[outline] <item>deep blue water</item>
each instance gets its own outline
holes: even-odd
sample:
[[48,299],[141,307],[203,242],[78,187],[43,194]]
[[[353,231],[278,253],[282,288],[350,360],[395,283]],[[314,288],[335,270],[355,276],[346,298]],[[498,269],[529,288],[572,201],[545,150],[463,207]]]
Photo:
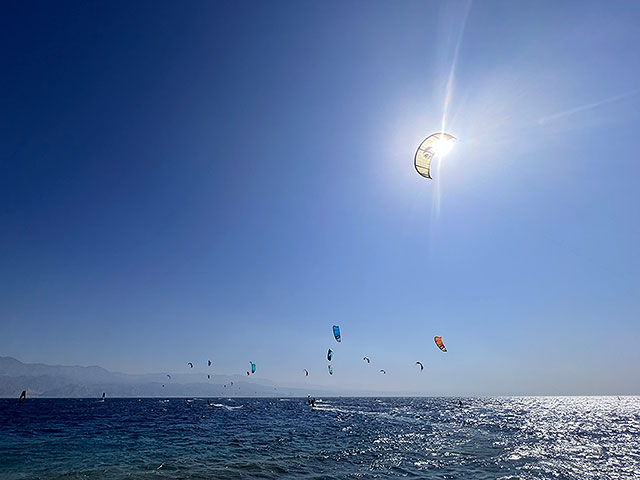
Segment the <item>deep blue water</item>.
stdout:
[[15,400],[0,400],[0,479],[126,479],[137,478],[166,479],[246,479],[293,478],[316,479],[357,478],[491,479],[640,479],[640,397],[520,397],[463,399],[463,407],[453,398],[325,398],[314,411],[306,405],[306,399],[211,399],[212,407],[203,399],[107,399],[103,404],[96,400],[29,399],[20,406]]

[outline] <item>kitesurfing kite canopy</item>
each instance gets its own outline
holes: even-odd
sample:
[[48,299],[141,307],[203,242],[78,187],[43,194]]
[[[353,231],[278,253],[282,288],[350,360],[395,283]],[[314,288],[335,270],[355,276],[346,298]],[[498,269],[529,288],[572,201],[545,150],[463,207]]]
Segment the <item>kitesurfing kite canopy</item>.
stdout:
[[309,374],[309,373],[307,369],[303,369],[305,373],[305,376],[308,376]]
[[420,361],[416,361],[416,365],[419,365],[422,372],[424,370],[424,366],[423,365]]
[[330,365],[328,365],[328,370],[330,375],[333,375],[333,367]]
[[335,325],[333,327],[333,333],[335,338],[337,342],[341,342],[341,337],[340,330],[339,326]]
[[332,360],[332,357],[333,353],[332,349],[328,349],[327,356],[327,360],[330,361]]
[[256,369],[256,364],[252,361],[248,362],[250,363],[251,369],[251,373],[255,373]]
[[444,132],[440,132],[428,136],[419,146],[414,157],[414,165],[417,172],[422,176],[431,180],[430,168],[433,157],[441,157],[448,153],[453,146],[456,137]]
[[368,363],[370,363],[370,359],[369,358],[365,356],[364,358],[363,356],[363,360],[367,362]]
[[441,337],[440,336],[436,336],[435,335],[434,340],[439,349],[444,352],[448,352],[447,351],[446,347],[445,347]]

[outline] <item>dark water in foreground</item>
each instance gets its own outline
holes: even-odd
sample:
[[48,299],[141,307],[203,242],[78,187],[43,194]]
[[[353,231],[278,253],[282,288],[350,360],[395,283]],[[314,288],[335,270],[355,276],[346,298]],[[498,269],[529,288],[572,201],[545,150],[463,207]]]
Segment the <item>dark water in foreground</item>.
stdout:
[[458,399],[434,398],[326,398],[314,412],[303,399],[213,399],[210,407],[205,399],[150,399],[64,400],[30,399],[18,407],[16,400],[0,400],[0,479],[126,479],[137,478],[162,479],[376,478],[473,479],[640,479],[640,397],[521,397],[507,398],[463,399],[463,408],[458,407]]

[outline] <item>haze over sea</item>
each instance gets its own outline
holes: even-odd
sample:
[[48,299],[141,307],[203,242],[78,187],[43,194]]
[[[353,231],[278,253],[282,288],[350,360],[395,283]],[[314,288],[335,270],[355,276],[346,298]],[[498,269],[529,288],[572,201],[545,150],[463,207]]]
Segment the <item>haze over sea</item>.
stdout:
[[18,407],[15,400],[0,399],[0,477],[4,480],[103,479],[156,478],[160,479],[381,478],[465,479],[640,479],[640,397],[610,397],[399,398],[320,398],[314,410],[302,398],[136,399],[107,399],[104,403],[91,399],[29,399]]

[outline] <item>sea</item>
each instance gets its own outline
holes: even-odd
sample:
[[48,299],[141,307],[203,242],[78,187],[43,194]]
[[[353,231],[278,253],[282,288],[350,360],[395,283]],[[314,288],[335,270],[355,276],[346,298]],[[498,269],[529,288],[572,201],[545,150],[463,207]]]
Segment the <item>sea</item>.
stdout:
[[302,398],[198,398],[88,399],[28,399],[19,406],[16,399],[0,399],[0,480],[48,479],[375,479],[398,478],[433,479],[640,479],[640,397],[608,397],[399,398],[318,398],[314,409]]

